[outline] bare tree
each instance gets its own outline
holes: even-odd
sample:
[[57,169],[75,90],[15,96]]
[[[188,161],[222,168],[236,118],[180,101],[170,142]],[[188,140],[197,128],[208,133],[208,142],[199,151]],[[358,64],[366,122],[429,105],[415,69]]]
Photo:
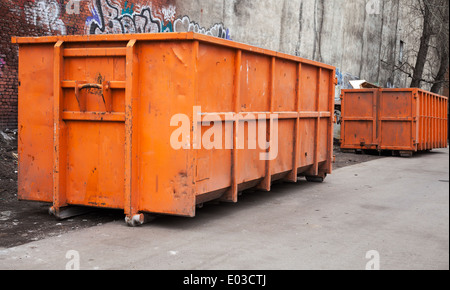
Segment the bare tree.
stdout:
[[[439,93],[445,80],[445,75],[448,68],[448,42],[449,4],[448,0],[417,0],[417,8],[423,18],[422,34],[420,40],[420,46],[418,51],[415,65],[412,76],[411,87],[421,87],[421,82],[424,81],[432,84],[432,91]],[[440,54],[439,65],[439,70],[432,80],[424,80],[423,75],[433,37],[435,37],[438,44],[436,48],[438,56]]]
[[388,61],[389,57],[385,54],[380,62],[393,72],[399,72],[407,77],[411,79],[410,87],[419,87],[430,89],[435,93],[439,93],[444,85],[448,86],[448,78],[446,78],[449,65],[449,0],[409,0],[407,1],[400,1],[402,6],[403,15],[401,19],[403,32],[400,47],[400,59],[393,61]]
[[438,45],[437,54],[440,55],[440,64],[439,69],[435,77],[435,81],[431,89],[432,93],[440,93],[441,89],[446,81],[449,82],[445,78],[448,70],[449,64],[449,2],[444,0],[444,7],[435,12],[438,14],[437,20],[439,20],[438,25],[437,39]]

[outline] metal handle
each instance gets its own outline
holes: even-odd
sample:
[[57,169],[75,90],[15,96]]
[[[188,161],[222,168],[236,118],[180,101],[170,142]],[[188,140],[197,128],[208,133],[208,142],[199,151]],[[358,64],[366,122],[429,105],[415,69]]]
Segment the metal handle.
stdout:
[[103,84],[89,83],[79,81],[75,81],[75,96],[78,102],[81,111],[86,111],[86,100],[82,100],[80,96],[80,91],[86,89],[98,89],[102,91],[101,95],[107,112],[111,112],[112,110],[112,102],[110,88],[110,82],[108,81],[104,81]]
[[93,88],[103,90],[103,85],[99,84],[88,83],[86,84],[78,85],[78,88],[79,90]]

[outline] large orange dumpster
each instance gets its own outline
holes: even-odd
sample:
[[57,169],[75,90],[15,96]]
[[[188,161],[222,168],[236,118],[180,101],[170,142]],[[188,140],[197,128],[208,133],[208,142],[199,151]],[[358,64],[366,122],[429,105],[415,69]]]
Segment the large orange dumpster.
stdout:
[[448,101],[446,97],[438,95],[419,89],[359,89],[355,90],[342,90],[342,102],[341,148],[345,150],[352,149],[359,149],[390,150],[398,152],[403,156],[411,156],[413,152],[443,148],[447,148],[448,116]]
[[[331,172],[335,67],[234,42],[192,33],[156,34],[76,36],[30,38],[14,38],[12,42],[19,43],[19,199],[54,203],[50,211],[59,218],[68,206],[81,206],[123,209],[130,224],[143,223],[144,213],[195,217],[196,205],[213,200],[238,202],[238,192],[254,187],[270,191],[272,182],[280,179],[297,182],[297,176],[306,176],[309,181],[320,181]],[[254,146],[262,140],[267,142],[265,146]],[[278,150],[271,152],[277,144]]]

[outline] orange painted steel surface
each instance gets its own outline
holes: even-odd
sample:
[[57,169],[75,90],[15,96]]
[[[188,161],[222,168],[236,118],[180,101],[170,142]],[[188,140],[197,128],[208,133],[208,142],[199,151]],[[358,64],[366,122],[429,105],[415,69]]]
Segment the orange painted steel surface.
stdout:
[[342,90],[342,102],[341,149],[365,149],[388,150],[415,152],[447,147],[448,131],[448,98],[419,89],[360,89],[356,90]]
[[[254,187],[270,191],[272,181],[282,179],[297,182],[297,176],[323,177],[331,172],[335,74],[335,67],[230,41],[192,33],[168,33],[160,34],[45,37],[39,38],[13,38],[14,42],[19,44],[19,161],[19,200],[53,202],[53,214],[70,205],[123,209],[129,219],[147,213],[165,214],[194,217],[197,204],[217,199],[232,202],[238,202],[238,192]],[[234,113],[278,113],[279,154],[273,161],[261,161],[259,154],[265,150],[239,149],[235,148],[219,150],[173,149],[170,143],[171,136],[177,127],[170,127],[171,118],[177,114],[184,114],[195,121],[194,106],[201,106],[202,115]],[[233,120],[230,125],[236,129],[241,125],[247,129],[252,121]],[[233,130],[233,143],[237,144],[236,130]],[[267,138],[271,124],[267,118]],[[189,144],[192,149],[195,142],[192,137]]]

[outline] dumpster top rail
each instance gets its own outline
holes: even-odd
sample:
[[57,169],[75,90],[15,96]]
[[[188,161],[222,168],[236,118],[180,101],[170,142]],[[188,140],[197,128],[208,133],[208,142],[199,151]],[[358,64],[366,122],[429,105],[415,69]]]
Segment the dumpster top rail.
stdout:
[[359,92],[371,92],[375,91],[392,92],[413,92],[417,91],[418,92],[425,93],[432,96],[439,97],[437,98],[448,100],[448,97],[434,93],[431,92],[423,89],[417,88],[365,88],[361,89],[343,89],[341,92],[342,95],[346,93]]
[[160,41],[183,40],[194,40],[233,48],[260,54],[262,54],[312,65],[326,69],[334,70],[333,66],[295,56],[270,50],[257,47],[238,42],[201,34],[192,32],[185,32],[181,33],[153,33],[131,34],[89,35],[61,36],[28,37],[12,37],[12,43],[17,44],[28,44],[51,43],[55,43],[59,41],[70,42],[75,42],[126,41],[133,40],[140,41]]

